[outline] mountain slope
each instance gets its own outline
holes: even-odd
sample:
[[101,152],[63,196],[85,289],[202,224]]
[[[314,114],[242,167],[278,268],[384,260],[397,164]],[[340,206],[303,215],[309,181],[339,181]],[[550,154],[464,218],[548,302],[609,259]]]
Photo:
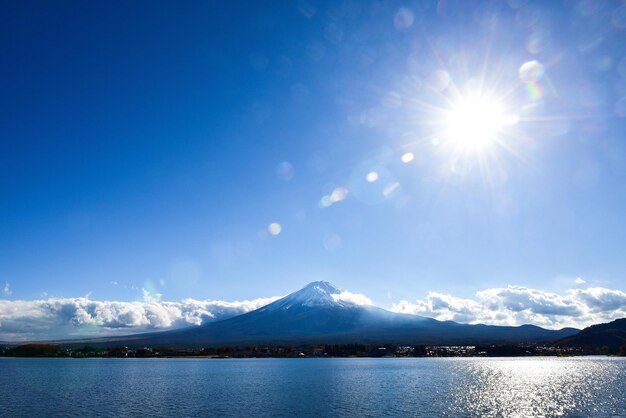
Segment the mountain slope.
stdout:
[[106,343],[134,346],[173,346],[188,347],[256,344],[281,344],[362,342],[379,343],[385,342],[413,344],[461,344],[536,341],[552,341],[575,334],[578,330],[572,328],[555,331],[529,325],[510,327],[459,324],[451,321],[439,321],[414,315],[398,314],[365,304],[357,296],[339,289],[327,282],[313,282],[302,289],[254,311],[224,320],[186,329],[106,339]]
[[582,347],[608,347],[610,351],[615,351],[620,347],[626,344],[626,318],[615,320],[609,323],[597,324],[586,328],[574,335],[558,341],[554,344],[561,346]]

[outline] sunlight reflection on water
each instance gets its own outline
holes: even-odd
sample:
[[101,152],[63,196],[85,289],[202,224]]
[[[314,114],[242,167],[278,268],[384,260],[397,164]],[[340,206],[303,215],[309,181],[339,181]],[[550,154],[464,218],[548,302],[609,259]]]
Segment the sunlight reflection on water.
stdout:
[[506,417],[589,417],[626,417],[626,358],[582,358],[545,358],[333,359],[238,359],[218,360],[196,359],[0,359],[0,416],[116,416],[129,415],[156,416],[346,416],[371,416],[461,417],[470,416]]
[[[620,408],[613,411],[606,410],[606,414],[617,413],[622,414],[626,413],[624,402],[624,363],[616,363],[610,360],[570,359],[502,359],[471,362],[463,361],[456,365],[455,372],[463,376],[464,385],[456,387],[452,390],[453,411],[484,416],[562,416],[574,414],[578,411],[588,411],[583,416],[591,412],[598,413],[596,405],[599,401],[603,404],[621,404]],[[622,382],[616,388],[616,381]]]

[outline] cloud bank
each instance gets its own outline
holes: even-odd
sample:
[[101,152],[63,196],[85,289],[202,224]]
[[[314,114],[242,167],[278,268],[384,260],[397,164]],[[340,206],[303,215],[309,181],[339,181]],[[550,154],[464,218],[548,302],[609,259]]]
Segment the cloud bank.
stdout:
[[332,294],[331,297],[336,301],[342,302],[346,302],[357,305],[361,306],[372,305],[372,301],[366,296],[362,294],[354,293],[345,290],[340,293],[336,294]]
[[172,329],[224,319],[256,309],[274,301],[278,297],[230,302],[215,300],[203,300],[185,299],[179,302],[160,301],[160,295],[153,296],[144,291],[144,301],[130,302],[106,301],[95,301],[87,297],[71,298],[51,298],[43,300],[0,300],[0,341],[14,341],[70,338],[88,336],[124,335],[163,329]]
[[[97,336],[122,335],[166,329],[174,329],[224,319],[259,308],[274,301],[279,297],[230,302],[217,300],[197,300],[189,298],[178,302],[162,301],[160,294],[144,291],[144,300],[135,302],[97,301],[88,297],[70,298],[50,298],[38,300],[0,300],[0,341],[40,340]],[[581,328],[593,324],[626,317],[626,292],[598,287],[569,289],[561,294],[519,286],[509,286],[504,288],[491,288],[477,292],[473,298],[464,298],[437,292],[429,292],[426,298],[412,302],[404,300],[392,305],[391,310],[395,312],[420,315],[442,320],[451,320],[463,323],[481,323],[497,325],[513,325],[532,324],[554,329],[570,326]],[[344,291],[332,296],[337,300],[350,302],[359,305],[372,305],[372,301],[364,295]]]
[[564,327],[582,328],[593,324],[626,317],[626,292],[597,287],[590,287],[586,289],[568,289],[563,295],[520,286],[509,286],[505,288],[493,288],[480,291],[471,299],[435,292],[429,292],[426,298],[412,302],[404,300],[392,305],[392,311],[426,316],[441,320],[451,320],[464,323],[481,323],[497,325],[512,325],[533,324],[547,328],[557,329]]

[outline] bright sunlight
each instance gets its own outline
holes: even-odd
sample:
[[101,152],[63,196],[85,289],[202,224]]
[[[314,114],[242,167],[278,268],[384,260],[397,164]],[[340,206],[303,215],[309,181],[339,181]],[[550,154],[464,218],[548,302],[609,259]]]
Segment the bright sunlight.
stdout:
[[474,98],[462,100],[455,104],[446,112],[445,123],[446,128],[445,133],[446,137],[456,145],[466,151],[479,151],[483,150],[499,138],[497,137],[507,125],[511,125],[515,122],[513,118],[506,115],[504,109],[498,101],[492,100],[485,98]]

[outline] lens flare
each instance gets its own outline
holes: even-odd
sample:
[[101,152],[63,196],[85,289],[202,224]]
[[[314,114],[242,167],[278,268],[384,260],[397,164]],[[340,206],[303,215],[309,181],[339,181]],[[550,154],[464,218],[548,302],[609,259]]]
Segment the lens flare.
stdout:
[[543,77],[544,73],[544,68],[542,64],[535,60],[526,62],[520,67],[519,72],[519,76],[521,81],[525,83],[533,83],[539,81]]
[[276,223],[273,223],[269,224],[267,229],[270,235],[275,236],[279,235],[280,234],[282,230],[282,226],[278,223],[274,222]]
[[335,203],[339,202],[345,199],[347,196],[349,192],[347,188],[343,187],[338,187],[333,190],[333,191],[330,196],[332,202]]
[[402,155],[401,160],[403,163],[407,164],[413,161],[414,159],[414,154],[411,152],[407,152]]

